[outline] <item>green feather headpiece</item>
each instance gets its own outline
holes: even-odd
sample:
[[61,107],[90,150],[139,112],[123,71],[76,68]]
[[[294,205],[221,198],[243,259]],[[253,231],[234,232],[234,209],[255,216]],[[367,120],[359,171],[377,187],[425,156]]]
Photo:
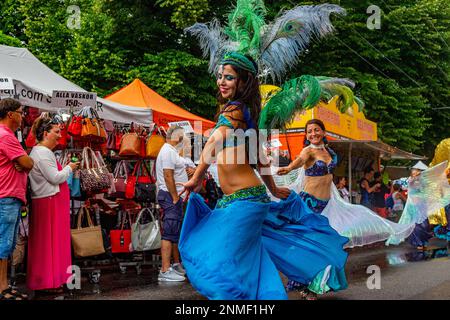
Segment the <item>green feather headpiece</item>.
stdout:
[[227,65],[227,64],[235,66],[239,68],[250,72],[255,76],[257,75],[257,69],[254,63],[252,63],[250,59],[249,59],[245,56],[244,55],[237,52],[227,52],[223,57],[220,63],[222,65]]

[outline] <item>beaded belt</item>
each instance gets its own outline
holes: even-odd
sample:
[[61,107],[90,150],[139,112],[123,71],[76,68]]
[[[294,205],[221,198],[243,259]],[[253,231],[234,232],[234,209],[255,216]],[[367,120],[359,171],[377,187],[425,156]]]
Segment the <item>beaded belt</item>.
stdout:
[[216,208],[224,208],[236,201],[242,200],[267,203],[271,201],[266,191],[266,187],[263,185],[259,185],[261,186],[257,186],[239,190],[229,195],[224,195],[218,202]]

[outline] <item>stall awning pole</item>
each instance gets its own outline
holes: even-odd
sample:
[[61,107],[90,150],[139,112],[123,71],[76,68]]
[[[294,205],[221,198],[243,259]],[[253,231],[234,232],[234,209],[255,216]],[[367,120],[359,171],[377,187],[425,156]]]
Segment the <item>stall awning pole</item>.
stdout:
[[349,195],[350,203],[352,203],[352,143],[349,144],[348,159],[348,169],[349,175],[348,173],[349,179],[348,177],[349,183]]

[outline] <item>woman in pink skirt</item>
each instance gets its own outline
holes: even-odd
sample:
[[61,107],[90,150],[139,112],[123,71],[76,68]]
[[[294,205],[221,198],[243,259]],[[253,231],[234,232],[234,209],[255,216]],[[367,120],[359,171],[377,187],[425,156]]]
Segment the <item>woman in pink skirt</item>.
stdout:
[[62,292],[62,287],[71,275],[67,270],[72,265],[71,258],[70,213],[70,193],[66,181],[72,171],[78,168],[79,163],[71,163],[64,168],[58,163],[52,150],[56,147],[61,136],[59,123],[53,118],[38,118],[33,125],[33,132],[38,143],[31,151],[30,156],[34,161],[35,165],[29,175],[32,192],[32,211],[30,216],[27,271],[27,285],[29,289],[57,292]]

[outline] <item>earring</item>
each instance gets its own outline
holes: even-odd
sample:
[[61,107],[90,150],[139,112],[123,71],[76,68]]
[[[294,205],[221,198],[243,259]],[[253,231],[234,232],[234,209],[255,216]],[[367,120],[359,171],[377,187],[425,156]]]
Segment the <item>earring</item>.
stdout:
[[328,144],[328,141],[326,137],[324,136],[322,140],[325,145]]
[[304,144],[304,146],[309,146],[311,143],[309,140],[305,139]]

